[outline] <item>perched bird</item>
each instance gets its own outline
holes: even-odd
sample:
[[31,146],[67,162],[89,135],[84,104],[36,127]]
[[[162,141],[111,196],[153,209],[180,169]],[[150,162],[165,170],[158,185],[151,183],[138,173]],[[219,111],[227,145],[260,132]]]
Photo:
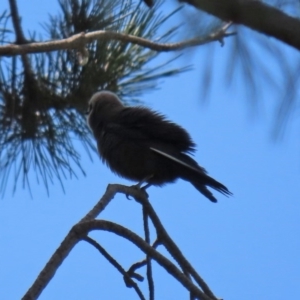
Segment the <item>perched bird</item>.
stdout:
[[142,188],[146,188],[152,185],[157,186],[161,186],[167,183],[172,182],[179,178],[190,182],[196,189],[213,202],[218,202],[207,186],[227,196],[232,194],[225,186],[214,179],[208,176],[206,170],[197,164],[195,160],[188,155],[195,151],[195,145],[187,131],[178,125],[168,120],[162,115],[147,108],[138,106],[136,107],[130,107],[124,106],[117,96],[113,93],[109,91],[101,91],[93,95],[89,102],[87,114],[88,114],[88,124],[92,131],[97,141],[98,150],[102,161],[106,163],[112,171],[122,177],[138,182],[140,187],[143,183],[147,184]]

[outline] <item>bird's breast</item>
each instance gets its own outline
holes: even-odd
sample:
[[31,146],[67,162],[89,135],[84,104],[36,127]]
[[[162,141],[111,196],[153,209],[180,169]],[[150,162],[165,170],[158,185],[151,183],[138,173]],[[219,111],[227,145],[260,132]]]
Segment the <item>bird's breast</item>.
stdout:
[[109,167],[112,171],[122,177],[138,182],[150,177],[152,178],[147,181],[154,185],[161,185],[167,182],[172,182],[177,178],[176,165],[172,161],[165,158],[152,151],[149,146],[149,141],[137,139],[135,140],[121,137],[120,135],[117,135],[103,131],[99,140],[98,138],[98,148],[101,158]]
[[120,176],[136,181],[142,180],[143,178],[148,177],[148,173],[154,172],[152,171],[153,165],[151,161],[151,154],[149,150],[143,143],[130,140],[103,131],[101,135],[101,139],[98,140],[98,148],[100,155],[102,159],[110,168],[114,172]]

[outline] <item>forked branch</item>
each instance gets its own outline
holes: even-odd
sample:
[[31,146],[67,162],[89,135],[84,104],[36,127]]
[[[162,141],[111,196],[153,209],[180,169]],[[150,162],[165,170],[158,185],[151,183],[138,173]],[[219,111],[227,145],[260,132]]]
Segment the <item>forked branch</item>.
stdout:
[[[147,194],[142,190],[132,187],[115,184],[108,186],[106,192],[93,209],[72,228],[64,240],[52,256],[31,287],[27,292],[23,298],[27,300],[37,299],[47,285],[55,274],[55,273],[73,248],[79,241],[83,240],[94,246],[123,276],[127,287],[133,287],[140,299],[145,299],[140,289],[134,279],[141,281],[142,277],[131,271],[143,265],[148,265],[148,271],[147,278],[152,280],[152,275],[149,269],[149,259],[154,260],[183,285],[190,293],[192,299],[211,300],[218,300],[208,286],[183,255],[178,247],[169,236],[148,200]],[[157,238],[153,245],[150,245],[149,236],[144,239],[128,229],[118,224],[104,220],[95,219],[106,207],[116,194],[120,193],[131,196],[142,205],[145,216],[150,218],[156,230]],[[126,272],[122,266],[97,242],[88,237],[89,232],[95,230],[101,230],[110,232],[122,237],[134,244],[145,254],[145,262],[135,265]],[[160,244],[164,245],[178,265],[180,266],[181,270],[171,261],[155,249]],[[154,299],[154,290],[150,292],[150,297]],[[149,283],[149,289],[153,289],[153,283]]]

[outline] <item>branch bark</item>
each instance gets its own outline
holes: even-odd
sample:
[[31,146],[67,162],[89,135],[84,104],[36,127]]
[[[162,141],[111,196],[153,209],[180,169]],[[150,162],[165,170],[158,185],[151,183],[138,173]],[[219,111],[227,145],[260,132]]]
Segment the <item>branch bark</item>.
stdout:
[[[33,300],[37,299],[44,289],[54,276],[59,267],[60,266],[76,244],[80,241],[75,231],[71,229],[66,237],[58,248],[54,253],[48,262],[38,276],[33,284],[21,300]],[[114,197],[117,191],[110,185],[109,185],[105,194],[104,195],[95,206],[78,224],[85,222],[94,218],[105,209],[105,208]]]
[[155,51],[162,52],[181,50],[188,47],[198,46],[219,40],[223,45],[223,39],[233,35],[233,33],[226,33],[226,31],[231,24],[230,22],[224,25],[219,29],[212,33],[204,37],[200,37],[176,43],[168,43],[164,44],[160,43],[156,43],[140,37],[109,31],[105,31],[101,30],[88,33],[83,33],[77,34],[65,39],[31,43],[19,45],[15,44],[11,44],[3,46],[0,46],[0,56],[10,56],[33,53],[51,52],[50,51],[78,49],[82,52],[83,45],[90,43],[96,40],[116,40],[127,43],[133,43]]
[[113,223],[109,221],[101,220],[93,220],[79,224],[75,229],[78,235],[83,235],[93,230],[103,230],[107,231],[112,232],[132,242],[146,254],[150,256],[169,273],[174,277],[185,287],[195,295],[198,299],[205,300],[214,300],[217,298],[212,298],[208,296],[203,292],[187,277],[169,260],[153,248],[140,237],[126,228],[120,225]]
[[[64,240],[52,256],[31,287],[27,292],[22,299],[27,300],[37,299],[47,285],[53,277],[60,266],[73,248],[79,241],[84,240],[90,243],[98,249],[112,264],[115,267],[123,274],[124,270],[99,244],[87,237],[88,233],[93,230],[102,230],[111,232],[126,239],[134,244],[145,253],[147,259],[153,259],[175,278],[189,291],[193,298],[204,300],[218,300],[204,281],[196,272],[183,255],[179,249],[169,236],[160,221],[149,201],[147,193],[143,190],[132,187],[115,184],[109,185],[105,194],[90,212],[75,225],[72,228]],[[154,246],[149,245],[149,237],[145,240],[130,230],[118,224],[104,220],[95,220],[98,214],[102,212],[109,203],[114,197],[116,193],[120,193],[134,197],[137,202],[141,203],[145,212],[145,216],[148,215],[152,221],[157,233],[158,239]],[[155,249],[159,243],[163,244],[182,269],[182,271],[172,262]],[[141,299],[143,299],[143,295],[137,287],[136,290]],[[190,277],[190,274],[195,279],[194,283]],[[153,290],[150,294],[154,297]],[[129,276],[131,272],[126,272]],[[152,280],[152,274],[150,276]]]
[[300,50],[300,34],[299,36],[300,20],[297,18],[293,18],[282,11],[263,2],[255,0],[180,0],[180,2],[185,2],[199,9],[217,17],[224,21],[231,21],[237,24],[241,24],[266,35],[277,39],[299,50]]
[[131,278],[129,273],[125,271],[122,267],[99,243],[87,236],[83,238],[83,240],[94,246],[113,266],[123,275],[124,279],[125,282],[128,287],[130,287],[134,288],[137,294],[141,300],[146,300],[142,292],[139,288],[137,283]]

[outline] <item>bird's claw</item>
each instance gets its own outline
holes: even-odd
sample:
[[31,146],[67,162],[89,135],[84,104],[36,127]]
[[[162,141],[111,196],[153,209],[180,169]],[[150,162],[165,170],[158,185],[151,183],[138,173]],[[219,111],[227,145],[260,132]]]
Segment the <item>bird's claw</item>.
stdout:
[[[144,194],[144,195],[147,199],[149,196],[147,192],[146,193],[146,188],[148,187],[147,185],[143,187],[141,187],[141,183],[137,183],[139,184],[133,185],[130,187],[133,188]],[[132,196],[128,194],[126,194],[126,198],[129,200],[132,200]]]
[[[139,183],[135,185],[130,186],[132,187],[130,188],[132,188],[136,189],[141,190],[140,183]],[[132,200],[132,196],[128,194],[126,194],[127,201],[128,200]]]
[[132,199],[131,197],[130,199],[131,195],[127,194],[126,195],[127,200],[132,200]]
[[149,196],[147,192],[146,193],[146,188],[145,187],[141,187],[140,190],[144,193],[146,198],[149,198]]

